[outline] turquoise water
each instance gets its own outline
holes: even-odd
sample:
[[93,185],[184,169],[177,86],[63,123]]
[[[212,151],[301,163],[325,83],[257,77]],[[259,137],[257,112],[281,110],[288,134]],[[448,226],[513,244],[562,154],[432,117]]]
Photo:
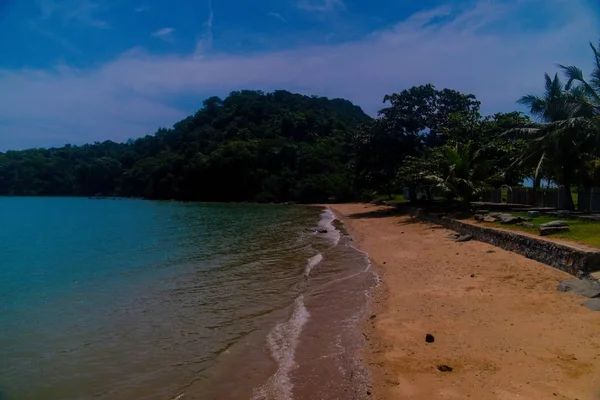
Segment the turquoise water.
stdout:
[[[294,387],[292,372],[294,350],[302,341],[300,334],[309,314],[313,323],[320,314],[311,304],[334,293],[330,282],[343,274],[353,277],[364,256],[338,244],[340,233],[333,229],[326,235],[314,234],[321,212],[318,208],[248,205],[191,204],[129,200],[96,200],[76,198],[0,198],[0,400],[131,399],[212,398],[277,398],[283,384],[289,399]],[[231,375],[242,363],[245,372]],[[318,340],[309,343],[307,348],[318,348]],[[333,261],[344,258],[343,266]],[[304,332],[312,332],[310,322]]]

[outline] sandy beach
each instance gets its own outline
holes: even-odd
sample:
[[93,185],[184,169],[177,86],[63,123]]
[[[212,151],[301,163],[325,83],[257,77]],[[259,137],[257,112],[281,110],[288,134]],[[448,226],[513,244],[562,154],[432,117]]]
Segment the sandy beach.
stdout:
[[[572,278],[570,275],[519,255],[479,242],[457,243],[448,238],[449,231],[438,226],[419,223],[406,216],[391,216],[377,212],[381,207],[360,204],[330,205],[352,234],[358,247],[368,253],[382,281],[373,300],[371,316],[365,324],[363,333],[367,340],[364,358],[371,370],[373,380],[372,397],[376,399],[545,399],[600,400],[600,312],[593,312],[580,305],[585,299],[575,295],[555,291],[559,281]],[[427,343],[425,339],[428,333],[434,336],[435,342]],[[437,366],[452,367],[451,372],[441,372]]]

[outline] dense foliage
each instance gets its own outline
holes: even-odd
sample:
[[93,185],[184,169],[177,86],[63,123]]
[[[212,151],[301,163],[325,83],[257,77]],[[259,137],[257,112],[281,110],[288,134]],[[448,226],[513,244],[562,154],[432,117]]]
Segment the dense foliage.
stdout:
[[257,91],[232,92],[225,100],[214,97],[207,99],[197,113],[175,124],[172,129],[159,129],[154,135],[122,143],[108,141],[89,145],[7,152],[0,155],[0,195],[114,195],[164,199],[223,201],[321,201],[333,197],[339,200],[348,200],[353,192],[353,181],[349,167],[350,139],[357,125],[371,120],[360,108],[345,100],[310,97],[279,91],[267,94]]
[[[308,202],[373,198],[379,194],[391,195],[408,189],[410,200],[442,198],[469,204],[486,187],[518,186],[530,179],[538,189],[542,180],[565,187],[567,194],[573,186],[600,185],[600,50],[592,45],[594,68],[588,80],[579,67],[560,65],[566,79],[546,74],[544,95],[527,94],[519,100],[538,121],[517,112],[481,116],[479,102],[474,96],[448,89],[438,90],[431,83],[384,96],[385,107],[374,120],[346,100],[309,97],[282,91],[267,94],[257,91],[232,92],[225,100],[215,97],[207,99],[197,113],[175,124],[172,129],[159,129],[154,135],[122,143],[106,142],[90,145],[8,152],[0,155],[0,195],[115,195],[167,199],[226,201],[293,201]],[[568,195],[567,208],[575,207]]]

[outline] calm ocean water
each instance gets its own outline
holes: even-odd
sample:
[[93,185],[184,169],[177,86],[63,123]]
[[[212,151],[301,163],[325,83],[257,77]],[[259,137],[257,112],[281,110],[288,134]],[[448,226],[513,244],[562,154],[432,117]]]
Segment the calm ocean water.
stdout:
[[[350,238],[332,225],[334,215],[318,208],[257,205],[190,204],[128,200],[95,200],[75,198],[0,198],[0,400],[143,399],[333,399],[364,398],[368,377],[358,358],[362,343],[356,327],[375,282],[365,254],[353,248]],[[314,233],[319,227],[328,233]]]

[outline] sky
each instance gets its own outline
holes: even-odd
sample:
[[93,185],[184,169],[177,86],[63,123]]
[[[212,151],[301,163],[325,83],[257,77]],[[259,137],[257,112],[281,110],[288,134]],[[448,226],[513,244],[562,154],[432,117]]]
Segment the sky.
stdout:
[[122,141],[154,133],[158,127],[167,127],[199,109],[204,99],[214,95],[225,97],[233,90],[252,89],[268,91],[283,89],[304,94],[347,98],[375,117],[385,95],[426,83],[477,95],[484,113],[523,110],[515,101],[524,94],[542,92],[544,72],[557,73],[556,63],[575,64],[590,72],[593,64],[588,42],[600,40],[600,7],[597,0],[252,0],[0,0],[0,151],[78,144],[107,140]]

